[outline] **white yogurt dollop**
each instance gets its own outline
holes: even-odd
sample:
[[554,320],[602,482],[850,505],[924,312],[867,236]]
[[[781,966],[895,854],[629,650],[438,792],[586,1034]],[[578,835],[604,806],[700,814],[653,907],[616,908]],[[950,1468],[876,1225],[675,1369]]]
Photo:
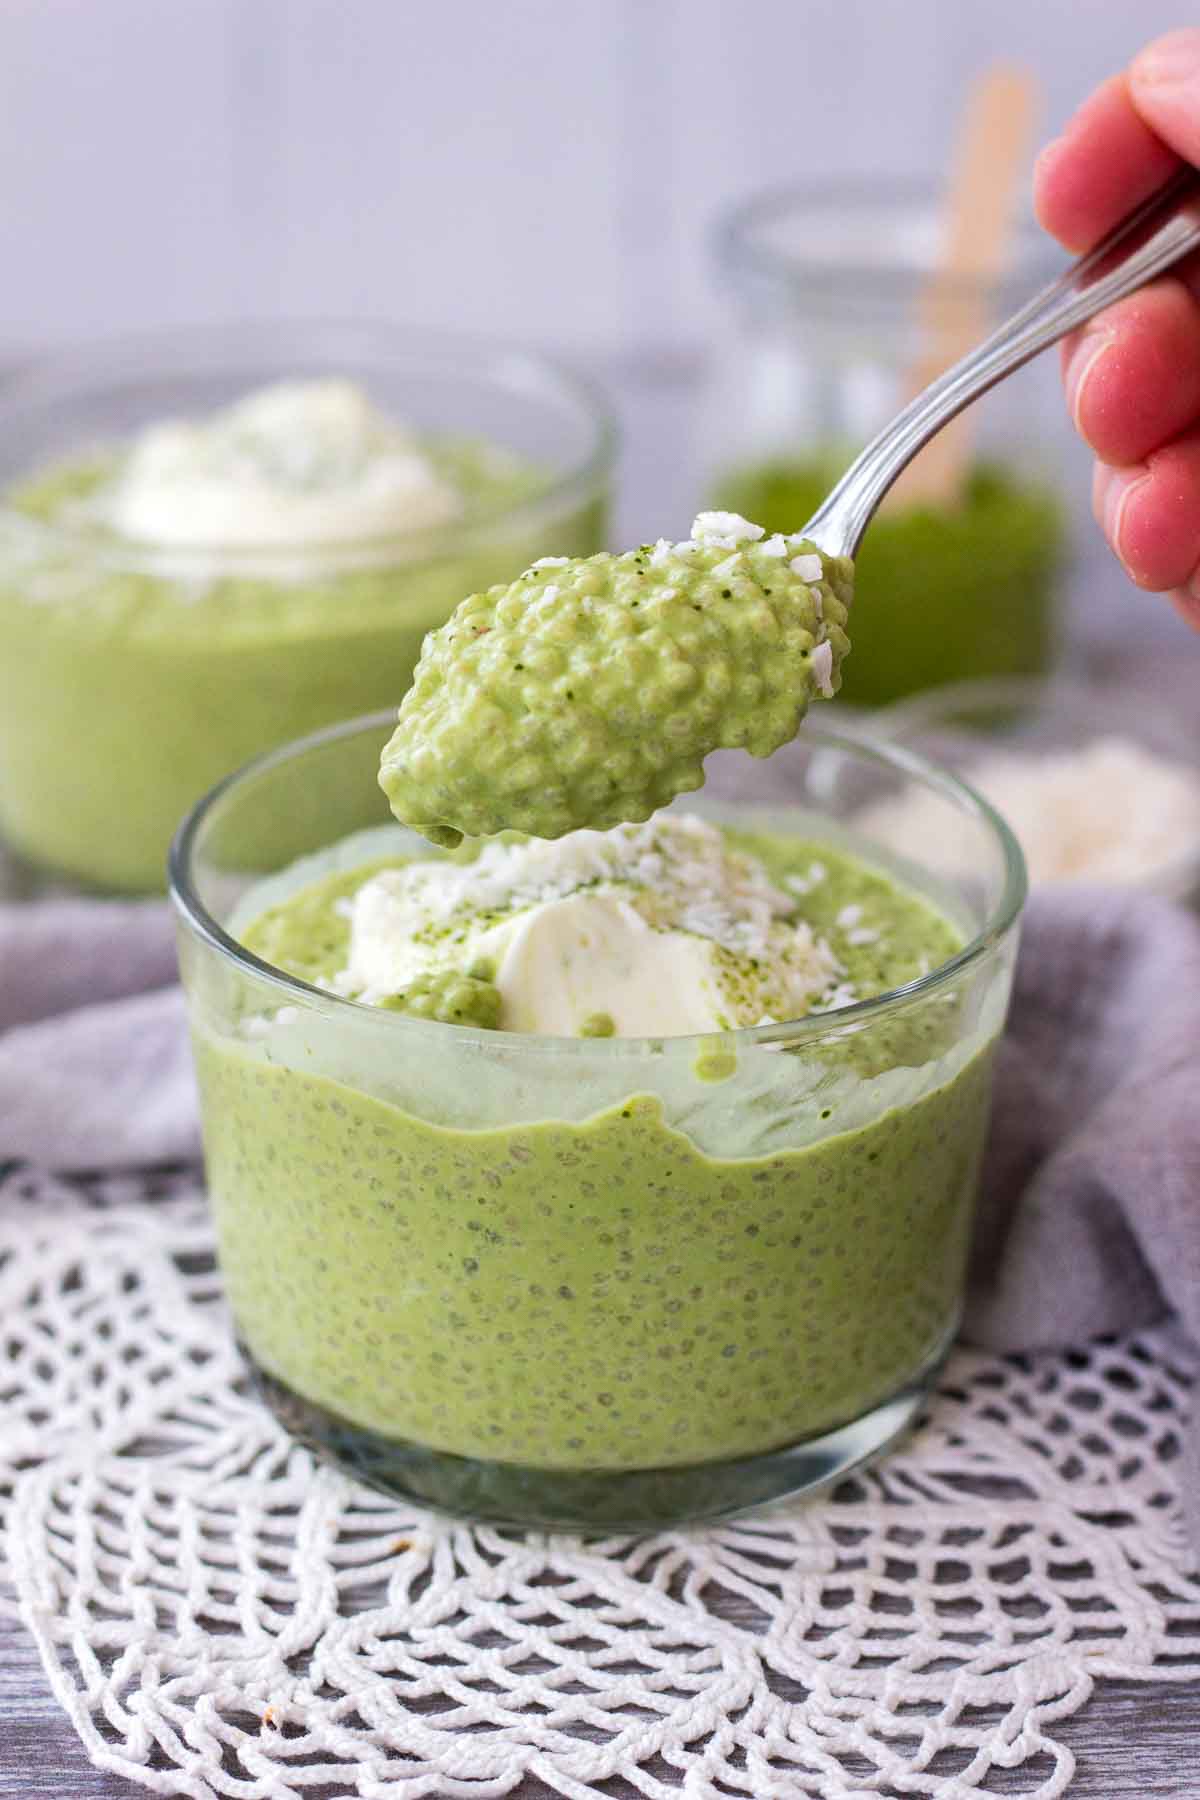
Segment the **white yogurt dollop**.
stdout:
[[460,515],[461,501],[407,431],[375,408],[361,388],[346,380],[325,379],[274,384],[201,421],[168,421],[147,429],[136,439],[115,482],[97,499],[95,510],[120,536],[154,545],[208,549],[284,548],[360,541],[440,525]]
[[694,815],[659,815],[645,824],[571,833],[558,840],[488,844],[471,864],[439,859],[382,871],[366,881],[346,904],[351,930],[349,963],[333,985],[348,996],[374,1002],[401,991],[419,976],[439,970],[485,968],[501,995],[503,1030],[578,1036],[586,1021],[602,1015],[616,1037],[702,1034],[801,1016],[836,993],[842,969],[828,944],[794,915],[796,900],[773,886],[758,859],[729,850],[719,830]]

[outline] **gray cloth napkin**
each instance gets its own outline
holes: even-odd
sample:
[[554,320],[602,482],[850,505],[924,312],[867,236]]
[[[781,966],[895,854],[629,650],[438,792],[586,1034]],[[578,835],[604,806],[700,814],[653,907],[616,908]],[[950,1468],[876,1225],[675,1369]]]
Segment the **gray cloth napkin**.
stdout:
[[199,1154],[199,1135],[182,995],[177,982],[172,918],[166,903],[53,900],[39,904],[0,906],[0,1160],[21,1159],[66,1172],[147,1165],[193,1157]]
[[[1200,917],[1155,896],[1080,885],[1035,893],[1029,902],[1009,1020],[998,1058],[994,1102],[970,1272],[964,1333],[973,1343],[1001,1351],[1073,1346],[1175,1315],[1195,1344],[1200,1344]],[[1181,1492],[1191,1543],[1200,1555],[1200,1395],[1182,1457]]]
[[[1200,1344],[1200,919],[1169,903],[1137,893],[1075,887],[1037,893],[1029,904],[1008,1031],[1002,1044],[965,1327],[972,1342],[1001,1351],[1070,1345],[1174,1315]],[[138,1166],[195,1157],[199,1143],[182,1000],[174,979],[171,921],[164,903],[53,902],[0,909],[0,1160],[23,1159],[64,1171]],[[1200,1413],[1184,1480],[1196,1545],[1200,1548]]]

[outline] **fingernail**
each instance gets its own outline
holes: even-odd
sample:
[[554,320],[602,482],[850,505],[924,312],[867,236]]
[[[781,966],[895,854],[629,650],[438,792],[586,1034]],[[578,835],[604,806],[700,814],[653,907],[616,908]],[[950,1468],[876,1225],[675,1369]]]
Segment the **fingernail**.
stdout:
[[1155,40],[1137,55],[1132,64],[1132,76],[1139,85],[1166,87],[1195,82],[1200,77],[1200,29],[1182,28]]
[[1115,470],[1109,473],[1101,502],[1101,520],[1103,531],[1111,546],[1128,571],[1128,566],[1121,545],[1125,514],[1133,494],[1148,478],[1148,471],[1141,469],[1119,471]]
[[1070,415],[1077,431],[1086,436],[1080,422],[1080,412],[1085,388],[1101,360],[1112,344],[1113,334],[1109,331],[1101,329],[1085,333],[1069,360],[1065,375],[1065,392]]

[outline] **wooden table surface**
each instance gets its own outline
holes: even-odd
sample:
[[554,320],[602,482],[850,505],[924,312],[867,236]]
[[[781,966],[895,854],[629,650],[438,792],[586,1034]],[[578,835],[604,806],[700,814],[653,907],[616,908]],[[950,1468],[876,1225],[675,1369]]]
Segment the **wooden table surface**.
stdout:
[[[1053,1727],[1053,1736],[1073,1750],[1078,1766],[1068,1800],[1200,1800],[1200,1686],[1200,1681],[1186,1684],[1101,1683],[1083,1711]],[[50,1692],[31,1639],[15,1621],[0,1616],[0,1800],[134,1800],[145,1788],[92,1767]],[[609,374],[626,430],[625,492],[614,537],[624,543],[687,528],[694,474],[685,457],[662,456],[661,445],[691,442],[696,393],[695,369],[690,363],[667,360]],[[1130,677],[1131,640],[1140,641],[1148,670],[1147,687],[1194,715],[1200,684],[1200,646],[1170,617],[1166,601],[1137,594],[1094,552],[1082,559],[1072,587],[1072,661],[1076,666]],[[995,1793],[1028,1794],[1041,1772],[1017,1769],[992,1781]],[[553,1791],[529,1781],[515,1791],[515,1800],[551,1800]],[[604,1787],[611,1800],[644,1800],[639,1789],[613,1781]],[[344,1789],[312,1789],[311,1800],[329,1800]]]

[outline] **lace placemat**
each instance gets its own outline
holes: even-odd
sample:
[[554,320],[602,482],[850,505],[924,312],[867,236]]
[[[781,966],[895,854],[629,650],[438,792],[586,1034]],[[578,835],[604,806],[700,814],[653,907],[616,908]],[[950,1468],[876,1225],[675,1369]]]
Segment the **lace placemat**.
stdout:
[[1066,1792],[1074,1763],[1053,1732],[1105,1676],[1171,1681],[1200,1675],[1200,1584],[1176,1514],[1175,1456],[1195,1357],[1168,1328],[1066,1355],[1012,1358],[956,1353],[923,1426],[883,1462],[821,1499],[719,1526],[592,1541],[457,1525],[384,1498],[313,1462],[247,1392],[222,1307],[203,1202],[192,1178],[74,1183],[0,1169],[0,1292],[7,1352],[2,1437],[4,1581],[91,1760],[159,1794],[268,1800],[389,1800],[534,1792],[590,1800],[631,1788],[647,1796],[992,1796],[1012,1786],[1001,1772],[1022,1769],[1021,1792],[1048,1797]]

